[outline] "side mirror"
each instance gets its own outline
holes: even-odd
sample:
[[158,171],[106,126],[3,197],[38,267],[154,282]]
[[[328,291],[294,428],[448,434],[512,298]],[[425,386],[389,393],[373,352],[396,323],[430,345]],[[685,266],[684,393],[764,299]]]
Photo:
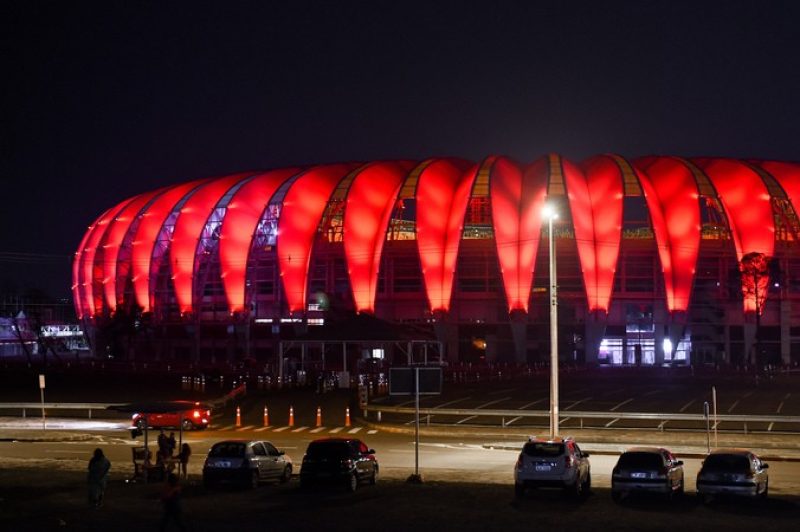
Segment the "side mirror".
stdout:
[[679,460],[675,462],[675,465],[678,466],[683,466],[684,464],[685,463],[681,460]]
[[591,455],[587,452],[582,452],[582,456],[586,458],[587,458]]
[[278,455],[281,456],[285,455],[285,451],[278,451]]
[[763,469],[767,469],[769,468],[769,464],[767,463],[762,463],[761,468]]
[[375,454],[375,450],[373,449],[369,449],[366,454]]

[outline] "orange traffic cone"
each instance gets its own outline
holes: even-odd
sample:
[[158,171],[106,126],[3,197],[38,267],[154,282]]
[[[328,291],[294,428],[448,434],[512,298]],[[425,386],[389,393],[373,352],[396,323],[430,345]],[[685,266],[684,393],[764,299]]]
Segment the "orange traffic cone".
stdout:
[[316,427],[321,427],[322,425],[322,418],[321,407],[317,407],[316,420]]
[[264,409],[263,418],[263,426],[268,428],[269,424],[269,415],[267,406],[265,405]]
[[293,408],[294,407],[290,406],[289,413],[289,426],[292,427],[294,426],[294,413]]
[[238,405],[236,408],[236,418],[235,425],[237,428],[241,427],[241,413],[240,408]]
[[350,427],[351,425],[350,410],[348,406],[346,409],[345,425],[346,427]]

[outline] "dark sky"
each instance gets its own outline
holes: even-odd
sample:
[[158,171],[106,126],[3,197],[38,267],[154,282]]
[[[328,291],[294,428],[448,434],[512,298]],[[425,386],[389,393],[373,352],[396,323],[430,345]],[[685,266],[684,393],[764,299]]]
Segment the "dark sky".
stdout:
[[166,184],[236,171],[308,163],[454,155],[476,160],[493,153],[510,155],[526,163],[551,150],[577,160],[609,150],[632,157],[653,153],[800,160],[800,2],[787,1],[477,2],[212,2],[4,2],[0,3],[3,84],[1,150],[3,206],[0,210],[0,292],[39,286],[57,297],[69,293],[69,261],[87,225],[101,212],[126,197]]

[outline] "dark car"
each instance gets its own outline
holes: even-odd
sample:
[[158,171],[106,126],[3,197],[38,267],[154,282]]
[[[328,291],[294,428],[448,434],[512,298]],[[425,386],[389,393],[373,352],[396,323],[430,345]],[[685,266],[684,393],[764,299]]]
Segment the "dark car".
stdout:
[[183,428],[183,430],[198,430],[207,428],[211,418],[211,410],[210,406],[197,402],[185,401],[175,401],[168,403],[142,404],[142,411],[136,412],[132,415],[132,426],[137,429],[142,430],[146,428]]
[[671,499],[675,495],[682,495],[684,491],[684,479],[683,462],[676,459],[670,451],[664,448],[642,447],[633,447],[622,454],[612,472],[612,497],[614,501],[620,501],[623,496],[632,493],[653,493],[662,494]]
[[768,465],[752,452],[744,449],[722,449],[714,451],[706,457],[698,474],[696,483],[697,493],[706,504],[715,496],[720,495],[732,495],[748,497],[767,497],[769,488]]
[[207,488],[221,483],[233,483],[254,488],[262,481],[274,480],[284,483],[290,480],[292,473],[292,461],[284,452],[279,450],[269,442],[263,441],[228,440],[214,444],[210,450],[203,466],[203,483]]
[[300,473],[301,487],[308,487],[313,484],[320,483],[341,484],[346,486],[348,490],[355,491],[360,483],[365,481],[375,485],[379,470],[379,465],[374,455],[375,451],[367,447],[365,443],[358,439],[340,438],[327,438],[312,441],[309,445],[304,456]]

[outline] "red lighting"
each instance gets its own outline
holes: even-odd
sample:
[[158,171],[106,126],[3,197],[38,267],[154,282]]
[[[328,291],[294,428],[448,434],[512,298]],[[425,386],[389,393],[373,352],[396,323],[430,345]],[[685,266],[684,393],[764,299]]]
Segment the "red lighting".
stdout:
[[344,219],[344,247],[355,305],[358,312],[374,312],[374,307],[381,255],[391,214],[404,179],[413,164],[409,162],[394,163],[378,162],[361,169],[350,185]]
[[[715,187],[728,219],[730,231],[736,248],[737,259],[741,261],[744,255],[751,253],[760,253],[769,258],[773,257],[775,227],[769,192],[761,178],[753,169],[741,162],[729,159],[701,159],[695,161],[709,177]],[[744,307],[746,312],[756,312],[756,297],[744,293]],[[769,280],[767,274],[763,280],[766,286]]]
[[541,159],[527,168],[523,174],[519,166],[507,158],[499,157],[493,162],[490,177],[490,190],[493,225],[496,245],[509,311],[520,310],[527,312],[540,237],[542,219],[541,212],[544,206],[547,192],[547,159]]
[[290,313],[304,311],[306,302],[308,269],[314,240],[321,218],[332,192],[341,179],[354,169],[354,164],[333,164],[314,167],[300,175],[290,187],[283,201],[283,207],[278,224],[277,252],[281,277]]
[[478,167],[461,160],[449,159],[437,159],[429,163],[419,175],[416,194],[417,208],[417,242],[424,280],[431,311],[447,311],[449,308],[456,262],[461,236],[463,222],[473,183]]
[[637,175],[642,188],[649,211],[663,273],[668,311],[673,312],[684,312],[688,309],[700,243],[700,215],[697,184],[689,167],[678,159],[670,157],[653,157],[636,160]]
[[228,206],[220,234],[219,250],[223,284],[230,312],[242,312],[245,307],[245,291],[247,264],[253,237],[259,221],[265,209],[276,190],[288,179],[298,172],[298,168],[286,168],[263,173],[253,178],[239,188],[233,196]]

